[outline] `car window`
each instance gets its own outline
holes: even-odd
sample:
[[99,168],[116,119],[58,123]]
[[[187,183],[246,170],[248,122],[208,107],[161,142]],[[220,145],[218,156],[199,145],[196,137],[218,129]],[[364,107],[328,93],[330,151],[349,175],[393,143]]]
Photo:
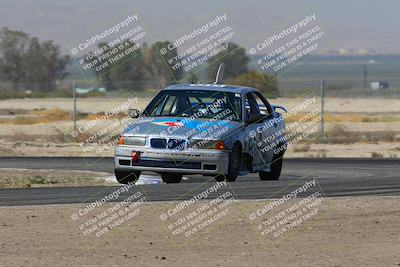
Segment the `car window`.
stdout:
[[266,99],[265,102],[260,98],[262,97],[257,94],[259,93],[251,93],[253,94],[259,108],[261,114],[264,115],[268,115],[272,113],[272,109],[270,105]]
[[247,93],[246,96],[246,102],[245,107],[246,105],[247,118],[248,118],[252,115],[259,115],[260,113],[257,103],[257,102],[253,94],[251,93]]
[[185,117],[204,118],[225,119],[239,121],[241,120],[241,98],[236,96],[236,94],[229,92],[202,90],[164,90],[155,97],[145,109],[144,114],[150,117],[162,116]]
[[[165,93],[164,92],[160,92],[150,103],[146,109],[145,111],[145,115],[150,116],[156,116],[159,111],[161,106],[165,103],[166,97]],[[150,107],[152,108],[149,108]]]
[[177,106],[177,97],[175,96],[168,96],[165,102],[164,108],[162,109],[161,114],[163,115],[174,114],[176,112]]

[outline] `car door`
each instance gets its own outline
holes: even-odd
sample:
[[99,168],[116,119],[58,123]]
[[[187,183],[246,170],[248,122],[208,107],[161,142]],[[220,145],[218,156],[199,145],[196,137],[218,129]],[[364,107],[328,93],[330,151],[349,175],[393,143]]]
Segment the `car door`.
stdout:
[[262,124],[262,120],[260,121],[257,120],[249,123],[249,119],[256,117],[261,115],[260,110],[258,106],[254,95],[252,92],[248,92],[244,98],[245,103],[244,104],[245,109],[244,109],[246,125],[245,132],[245,145],[247,153],[252,157],[252,171],[259,171],[263,164],[262,154],[259,153],[257,146],[258,143],[262,141],[262,132],[259,130]]
[[254,91],[256,92],[252,92],[253,95],[261,114],[265,118],[259,121],[261,125],[257,126],[261,136],[261,142],[257,143],[257,148],[262,165],[260,169],[266,168],[273,158],[276,139],[275,133],[276,133],[278,125],[274,119],[274,113],[272,108],[270,104],[260,92]]

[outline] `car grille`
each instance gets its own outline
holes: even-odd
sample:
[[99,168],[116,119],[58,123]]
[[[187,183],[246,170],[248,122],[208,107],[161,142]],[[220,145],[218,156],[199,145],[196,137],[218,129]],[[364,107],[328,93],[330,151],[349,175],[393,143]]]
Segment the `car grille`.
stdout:
[[169,149],[182,150],[185,148],[186,141],[181,139],[169,139],[167,144],[167,148]]
[[152,138],[150,142],[151,146],[151,147],[156,148],[161,148],[165,149],[167,144],[167,143],[166,139],[158,138]]
[[167,168],[188,169],[201,169],[201,162],[180,161],[155,160],[145,159],[141,159],[136,162],[132,162],[132,166],[154,167]]
[[167,140],[168,139],[162,138],[152,138],[150,141],[151,147],[154,148],[164,149],[179,150],[184,150],[186,145],[186,140],[182,139],[177,139],[171,138]]

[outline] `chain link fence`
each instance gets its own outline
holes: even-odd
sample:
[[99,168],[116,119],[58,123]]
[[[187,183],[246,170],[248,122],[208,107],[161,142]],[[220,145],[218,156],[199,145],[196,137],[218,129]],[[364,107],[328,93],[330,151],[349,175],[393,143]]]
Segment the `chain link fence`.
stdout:
[[[68,80],[50,84],[48,83],[39,83],[19,84],[15,85],[8,83],[0,82],[0,99],[19,98],[39,98],[50,97],[73,98],[73,87],[76,91],[77,98],[96,97],[119,97],[129,92],[136,92],[139,96],[150,97],[169,84],[173,84],[172,82],[168,83],[157,81],[140,81],[136,82],[126,81],[116,81],[105,83],[94,81],[77,81]],[[400,88],[387,88],[379,89],[363,88],[359,85],[359,81],[354,83],[354,85],[347,83],[341,83],[335,80],[329,79],[325,79],[325,97],[350,98],[400,98]],[[316,96],[320,96],[320,79],[294,80],[288,79],[278,79],[279,97],[301,97],[306,94]]]

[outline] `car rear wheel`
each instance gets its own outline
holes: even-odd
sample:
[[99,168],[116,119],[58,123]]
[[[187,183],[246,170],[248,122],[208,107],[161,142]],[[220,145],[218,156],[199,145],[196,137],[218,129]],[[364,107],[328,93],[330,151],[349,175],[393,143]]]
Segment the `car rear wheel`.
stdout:
[[182,174],[174,173],[161,173],[161,177],[163,181],[163,182],[168,183],[180,183],[182,178]]
[[273,160],[271,164],[271,171],[268,172],[264,171],[259,172],[260,181],[261,180],[278,180],[280,176],[282,167],[283,159],[282,155],[280,154],[275,156],[274,156]]
[[240,144],[236,143],[233,147],[229,157],[228,174],[221,174],[216,176],[215,179],[218,183],[225,180],[229,182],[234,182],[239,174],[241,163],[242,157],[242,153],[241,149]]
[[139,178],[141,172],[139,171],[129,171],[115,170],[115,175],[118,182],[122,184],[135,183]]

